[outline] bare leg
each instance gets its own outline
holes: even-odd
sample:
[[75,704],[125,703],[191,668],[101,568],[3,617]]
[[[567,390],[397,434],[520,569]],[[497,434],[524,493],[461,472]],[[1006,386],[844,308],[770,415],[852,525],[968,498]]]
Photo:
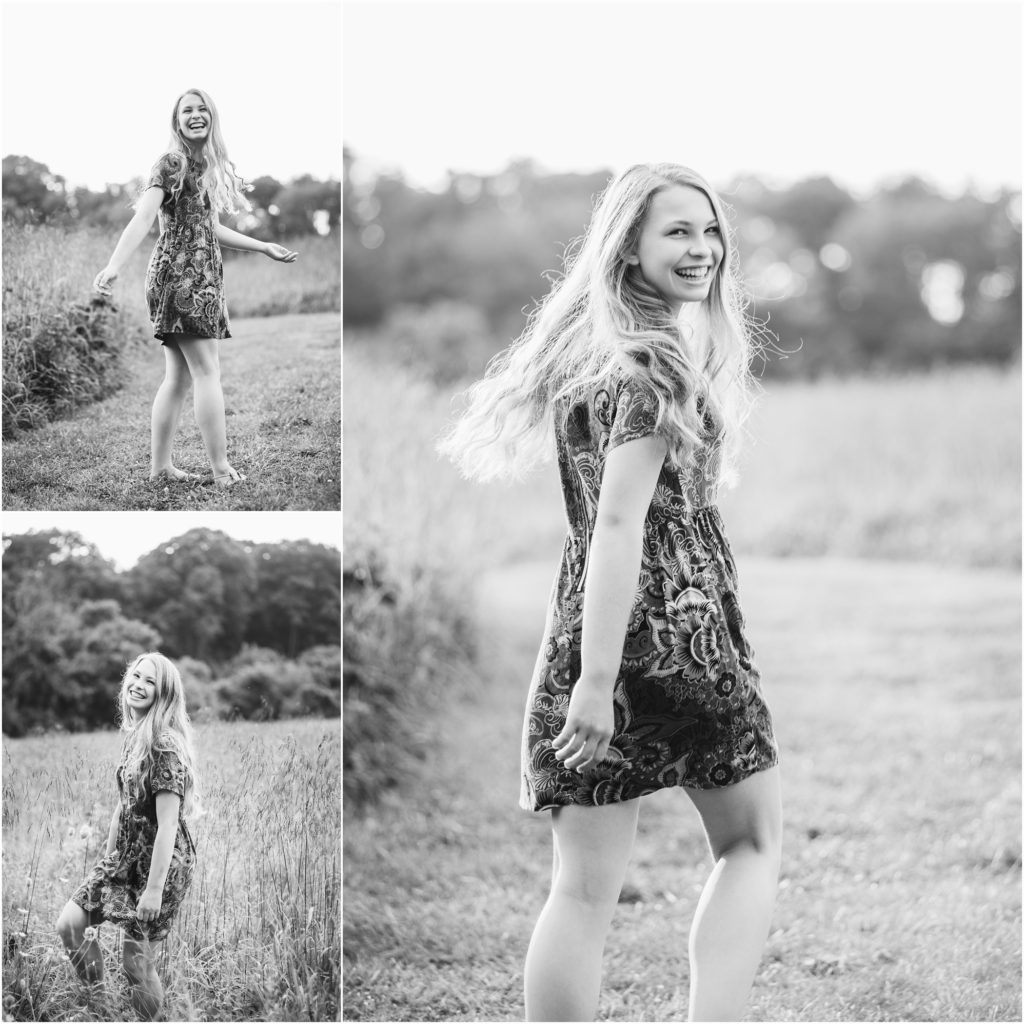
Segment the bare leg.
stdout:
[[183,405],[191,383],[191,375],[187,364],[176,343],[172,341],[162,345],[165,359],[165,375],[154,400],[151,421],[151,479],[164,476],[174,479],[188,479],[189,475],[175,468],[172,462],[173,441],[177,430]]
[[690,938],[690,982],[689,1021],[740,1021],[768,933],[776,895],[781,854],[781,803],[778,767],[757,773],[734,785],[714,790],[686,790],[702,817],[715,865],[698,902]]
[[164,999],[164,990],[156,969],[155,961],[159,947],[159,943],[144,943],[125,936],[123,943],[123,962],[125,971],[131,984],[131,1001],[141,1020],[156,1020],[162,1008]]
[[531,1021],[570,1021],[595,1019],[601,980],[601,964],[607,932],[617,903],[633,843],[639,807],[639,799],[596,807],[567,806],[552,810],[552,825],[555,848],[553,888],[536,924],[526,958],[525,973],[526,1020]]
[[178,346],[187,363],[193,381],[195,417],[203,438],[215,479],[220,486],[228,487],[240,478],[227,460],[225,410],[221,382],[217,339],[183,336],[179,339]]
[[88,912],[70,900],[61,912],[56,925],[56,929],[69,955],[71,962],[79,976],[85,983],[90,985],[102,982],[103,976],[103,962],[102,953],[98,941],[94,939],[85,940],[84,933],[86,928],[99,925],[102,919],[97,912]]

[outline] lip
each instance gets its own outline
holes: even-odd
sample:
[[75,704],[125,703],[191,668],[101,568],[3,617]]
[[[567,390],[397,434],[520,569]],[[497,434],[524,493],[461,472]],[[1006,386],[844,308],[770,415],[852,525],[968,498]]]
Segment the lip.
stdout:
[[137,699],[146,699],[147,695],[136,690],[130,689],[129,688],[128,695]]

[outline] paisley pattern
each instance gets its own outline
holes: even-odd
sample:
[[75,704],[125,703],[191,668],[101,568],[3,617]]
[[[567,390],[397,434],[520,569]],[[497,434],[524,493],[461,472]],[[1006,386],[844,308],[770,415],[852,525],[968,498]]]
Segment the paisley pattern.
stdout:
[[158,186],[164,190],[165,198],[160,210],[161,232],[148,266],[146,281],[146,296],[155,337],[165,343],[171,334],[182,333],[219,339],[231,337],[224,296],[222,254],[215,235],[213,216],[208,196],[196,188],[197,165],[190,160],[183,191],[177,201],[172,198],[173,164],[166,153],[153,168],[147,187]]
[[583,773],[565,769],[554,757],[551,741],[563,727],[572,688],[580,676],[583,600],[588,561],[605,458],[614,447],[656,433],[656,400],[646,385],[620,373],[595,392],[555,411],[558,464],[569,530],[550,602],[546,628],[528,699],[523,732],[521,807],[537,811],[568,804],[597,805],[630,799],[670,786],[716,789],[777,764],[778,754],[770,712],[764,701],[739,602],[737,571],[716,505],[721,456],[712,418],[705,414],[706,443],[698,450],[695,466],[682,473],[665,461],[645,521],[640,575],[613,694],[615,730],[606,760]]
[[116,772],[121,802],[121,815],[114,853],[98,862],[72,897],[73,901],[87,911],[101,910],[103,919],[120,925],[128,936],[139,941],[158,941],[165,938],[192,880],[196,859],[196,851],[181,811],[170,865],[164,884],[161,909],[157,918],[149,922],[139,922],[135,915],[138,900],[147,885],[157,827],[155,793],[162,791],[175,793],[184,798],[187,774],[184,767],[174,752],[162,751],[157,754],[145,787],[139,788],[133,780],[125,780],[123,759]]

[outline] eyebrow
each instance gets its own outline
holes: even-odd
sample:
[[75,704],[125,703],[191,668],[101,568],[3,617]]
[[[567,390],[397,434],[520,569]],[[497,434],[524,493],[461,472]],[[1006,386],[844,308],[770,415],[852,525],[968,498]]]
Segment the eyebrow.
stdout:
[[[692,222],[688,220],[682,219],[675,219],[668,223],[673,224],[681,224],[687,226],[691,226]],[[718,223],[718,217],[713,217],[706,223],[711,224]]]

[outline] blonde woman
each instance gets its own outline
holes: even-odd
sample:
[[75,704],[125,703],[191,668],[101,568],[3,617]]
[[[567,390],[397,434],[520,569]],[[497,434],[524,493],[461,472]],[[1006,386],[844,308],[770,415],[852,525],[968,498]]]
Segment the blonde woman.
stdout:
[[198,812],[196,757],[181,677],[173,663],[157,651],[139,654],[123,676],[119,700],[120,725],[125,735],[116,776],[120,798],[111,820],[105,856],[92,870],[67,903],[56,924],[58,932],[80,977],[89,984],[102,982],[103,960],[96,934],[100,922],[109,921],[123,928],[123,964],[130,983],[133,1006],[143,1019],[154,1020],[163,1006],[163,989],[156,969],[157,943],[165,938],[192,881],[196,860],[196,850],[185,819]]
[[149,264],[146,283],[147,299],[155,337],[163,343],[166,373],[152,406],[151,479],[188,480],[200,479],[172,465],[172,445],[188,389],[193,386],[195,417],[206,448],[216,486],[227,489],[244,478],[228,462],[224,403],[219,367],[218,339],[231,337],[224,295],[221,246],[256,252],[285,263],[294,262],[298,254],[279,245],[259,241],[221,225],[218,213],[252,209],[243,194],[245,186],[228,158],[214,101],[203,90],[191,89],[179,96],[172,113],[170,145],[156,165],[107,266],[97,275],[93,287],[101,294],[110,295],[112,282],[149,231],[156,216],[160,215],[161,232]]
[[440,447],[471,477],[516,476],[556,450],[569,530],[526,709],[522,755],[522,808],[551,811],[555,860],[550,894],[535,928],[524,967],[527,1020],[593,1020],[597,1009],[604,944],[630,857],[641,797],[666,787],[683,786],[702,817],[714,865],[695,912],[690,941],[690,1020],[740,1020],[768,932],[780,865],[781,815],[777,746],[738,600],[736,569],[716,505],[720,485],[732,475],[741,427],[753,394],[748,364],[755,338],[737,276],[735,255],[720,199],[702,176],[680,165],[635,165],[613,181],[600,199],[583,242],[522,336],[470,391],[468,407]]

